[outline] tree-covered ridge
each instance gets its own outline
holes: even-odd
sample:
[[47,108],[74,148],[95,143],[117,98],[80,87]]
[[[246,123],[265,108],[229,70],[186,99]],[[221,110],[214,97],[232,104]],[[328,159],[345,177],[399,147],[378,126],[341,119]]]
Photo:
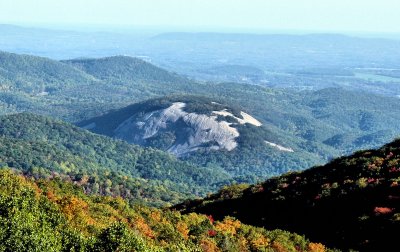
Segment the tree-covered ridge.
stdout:
[[39,94],[43,92],[53,92],[66,86],[76,86],[93,83],[96,79],[82,71],[80,71],[75,68],[61,62],[41,57],[26,55],[21,55],[3,52],[0,51],[0,81],[3,90],[20,91],[35,94]]
[[215,189],[229,177],[224,173],[194,166],[178,160],[174,157],[161,151],[148,148],[143,148],[120,141],[97,135],[67,123],[41,116],[29,114],[18,114],[0,117],[0,164],[20,170],[29,175],[37,177],[56,177],[60,176],[66,180],[71,180],[79,184],[89,193],[98,193],[106,195],[123,196],[131,200],[148,201],[149,204],[158,205],[170,202],[177,202],[185,198],[204,194]]
[[121,198],[85,195],[80,187],[56,179],[48,180],[44,179],[34,180],[17,175],[6,169],[0,169],[0,251],[11,251],[15,252],[30,251],[136,251],[140,252],[161,251],[227,251],[231,252],[260,251],[311,251],[316,252],[331,251],[321,244],[311,242],[301,236],[280,230],[269,231],[243,224],[234,218],[228,217],[220,221],[214,221],[213,217],[194,213],[185,215],[175,211],[156,209],[138,205],[132,206]]
[[[183,85],[187,83],[186,79],[176,74],[171,73],[166,70],[157,67],[140,59],[126,56],[115,56],[111,57],[108,57],[96,59],[78,59],[63,61],[62,62],[75,67],[99,79],[106,80],[111,80],[119,82],[124,82],[136,83],[141,80],[161,81],[172,84],[179,84]],[[120,83],[125,84],[127,83]]]
[[120,56],[97,59],[87,59],[64,61],[57,61],[45,58],[27,55],[20,55],[0,51],[0,99],[1,113],[30,112],[61,118],[72,122],[98,115],[114,108],[119,108],[144,99],[176,92],[193,92],[196,88],[193,82],[185,78],[157,67],[137,58]]
[[234,216],[245,223],[265,227],[269,229],[279,228],[299,233],[333,247],[345,249],[355,249],[363,251],[389,251],[397,246],[397,231],[400,227],[400,186],[400,139],[375,150],[361,151],[347,157],[336,159],[324,166],[316,167],[300,172],[295,172],[270,179],[264,182],[253,186],[243,185],[236,185],[224,188],[218,193],[201,200],[191,201],[186,202],[175,207],[185,212],[194,212],[211,214],[218,219],[227,215]]

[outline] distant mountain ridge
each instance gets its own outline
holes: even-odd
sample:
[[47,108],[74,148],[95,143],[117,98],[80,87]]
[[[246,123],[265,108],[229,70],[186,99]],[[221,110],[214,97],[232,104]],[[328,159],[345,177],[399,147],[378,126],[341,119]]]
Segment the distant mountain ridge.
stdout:
[[132,57],[118,55],[120,56],[116,56],[92,59],[77,59],[60,61],[76,68],[80,69],[84,72],[94,76],[99,79],[104,80],[127,80],[136,81],[143,80],[162,81],[174,83],[184,83],[186,80],[182,77],[155,66],[141,59]]

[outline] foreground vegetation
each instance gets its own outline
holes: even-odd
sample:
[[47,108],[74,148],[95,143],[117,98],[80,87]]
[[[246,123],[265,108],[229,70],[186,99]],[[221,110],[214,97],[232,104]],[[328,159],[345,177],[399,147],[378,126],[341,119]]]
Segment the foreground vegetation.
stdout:
[[329,251],[321,244],[310,242],[301,236],[280,230],[271,231],[246,225],[231,217],[227,217],[220,221],[214,221],[212,216],[192,213],[183,215],[175,211],[155,209],[139,205],[131,206],[121,198],[85,195],[81,187],[55,179],[34,179],[15,174],[7,169],[1,169],[0,174],[0,251],[102,251],[106,252],[113,251],[209,251],[316,251]]

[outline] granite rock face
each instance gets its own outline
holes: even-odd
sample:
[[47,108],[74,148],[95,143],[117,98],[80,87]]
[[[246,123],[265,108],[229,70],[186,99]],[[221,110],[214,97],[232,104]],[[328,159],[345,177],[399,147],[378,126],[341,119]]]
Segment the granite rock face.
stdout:
[[[164,132],[174,132],[176,138],[172,145],[167,150],[177,156],[183,156],[200,149],[207,150],[222,150],[231,151],[237,147],[237,143],[236,138],[240,136],[239,131],[235,128],[235,124],[242,124],[249,123],[260,127],[262,124],[250,115],[241,112],[242,118],[238,118],[226,110],[216,111],[212,111],[211,115],[193,113],[189,113],[184,110],[186,104],[182,102],[174,102],[172,105],[164,109],[152,111],[140,116],[132,116],[120,124],[113,132],[115,137],[129,142],[143,145],[148,140]],[[224,120],[227,117],[233,118],[235,122]]]

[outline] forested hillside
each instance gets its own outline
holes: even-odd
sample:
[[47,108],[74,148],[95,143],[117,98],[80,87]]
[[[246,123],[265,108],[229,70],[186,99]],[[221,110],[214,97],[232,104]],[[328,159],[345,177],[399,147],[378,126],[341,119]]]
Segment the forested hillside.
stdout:
[[87,193],[115,196],[122,196],[133,201],[138,201],[153,205],[164,205],[169,203],[178,202],[186,198],[204,194],[217,189],[221,183],[227,183],[230,177],[222,171],[198,167],[178,160],[174,157],[158,150],[147,148],[146,149],[120,141],[97,135],[63,122],[32,114],[19,114],[0,117],[0,166],[7,166],[21,171],[25,174],[40,178],[59,177],[63,180],[71,181],[82,186]]
[[148,98],[175,92],[191,92],[197,88],[191,81],[172,73],[166,71],[137,58],[119,56],[100,59],[77,60],[67,61],[57,61],[39,57],[26,55],[19,55],[0,51],[0,100],[2,104],[1,114],[25,111],[53,116],[73,122],[103,113],[108,110],[119,107]]
[[397,246],[397,236],[400,225],[400,188],[398,184],[400,180],[400,139],[375,150],[361,151],[347,157],[336,159],[324,166],[316,167],[300,172],[295,172],[270,179],[262,183],[254,185],[235,185],[223,188],[219,193],[210,196],[202,200],[189,201],[175,207],[185,213],[194,212],[208,214],[220,219],[227,215],[235,217],[245,223],[272,229],[278,228],[303,234],[319,242],[345,250],[354,249],[362,251],[390,251]]
[[91,196],[85,195],[80,187],[54,179],[47,180],[43,179],[34,180],[15,174],[8,170],[0,169],[0,250],[17,252],[28,251],[129,251],[157,252],[168,251],[172,252],[219,251],[239,252],[252,251],[308,251],[312,252],[331,251],[321,244],[311,242],[301,236],[284,231],[277,230],[271,231],[246,225],[235,219],[228,217],[220,221],[214,221],[212,216],[197,214],[183,215],[175,211],[155,209],[138,205],[132,206],[128,204],[121,198]]
[[[186,79],[182,77],[155,66],[140,59],[126,56],[115,56],[96,59],[78,59],[65,61],[61,61],[82,70],[82,71],[102,80],[111,80],[116,82],[115,84],[127,85],[127,82],[134,84],[143,81],[152,81],[163,82],[175,85],[181,85],[181,88],[186,86],[183,86],[189,82]],[[171,89],[171,86],[167,87]]]

